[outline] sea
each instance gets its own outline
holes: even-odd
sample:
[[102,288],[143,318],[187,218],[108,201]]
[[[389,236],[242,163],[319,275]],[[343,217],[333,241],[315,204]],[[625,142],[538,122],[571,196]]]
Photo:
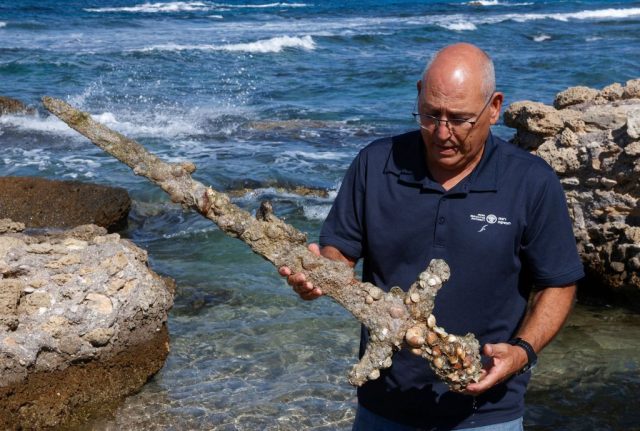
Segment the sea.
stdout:
[[[163,192],[97,148],[41,108],[41,96],[58,97],[91,114],[96,120],[134,139],[167,161],[193,161],[197,166],[196,179],[231,194],[238,205],[253,212],[263,200],[271,200],[277,214],[315,240],[351,160],[369,141],[415,128],[412,116],[417,82],[427,61],[440,47],[464,40],[484,48],[495,61],[498,89],[505,94],[505,104],[525,99],[552,104],[555,94],[571,86],[602,87],[640,77],[640,1],[574,0],[480,0],[476,1],[338,0],[222,0],[218,1],[110,0],[0,0],[0,95],[16,98],[37,109],[35,116],[7,115],[0,117],[0,174],[86,181],[127,188],[134,202],[128,228],[120,233],[148,251],[153,270],[176,279],[178,289],[169,320],[172,347],[164,368],[113,414],[85,425],[90,430],[349,430],[356,406],[355,392],[345,375],[357,356],[359,325],[346,311],[326,297],[307,303],[292,293],[273,268],[237,240],[224,236],[212,223],[169,202]],[[640,430],[640,316],[622,307],[603,303],[578,303],[565,329],[542,354],[528,391],[525,419],[526,430]],[[515,132],[500,122],[492,132],[509,140]]]

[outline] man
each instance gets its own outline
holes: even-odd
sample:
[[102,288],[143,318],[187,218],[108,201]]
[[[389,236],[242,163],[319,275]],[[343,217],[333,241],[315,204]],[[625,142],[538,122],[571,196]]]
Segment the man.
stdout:
[[[482,344],[485,367],[479,383],[469,385],[465,393],[453,393],[437,379],[424,360],[402,349],[393,356],[393,366],[358,389],[359,405],[353,430],[447,430],[451,429],[522,430],[524,394],[537,353],[547,345],[563,325],[574,301],[575,282],[583,276],[562,188],[552,169],[540,159],[491,135],[490,126],[498,121],[504,95],[496,91],[493,63],[481,49],[469,44],[455,44],[438,51],[419,81],[415,115],[421,130],[377,141],[362,150],[351,165],[320,235],[320,247],[311,244],[310,250],[354,266],[359,258],[363,258],[363,279],[387,290],[396,285],[407,289],[433,257],[445,259],[451,268],[451,277],[438,294],[434,311],[438,324],[451,333],[473,332]],[[323,292],[305,280],[303,273],[293,274],[286,266],[279,270],[303,299],[315,299]],[[363,328],[361,344],[361,355],[369,334]]]

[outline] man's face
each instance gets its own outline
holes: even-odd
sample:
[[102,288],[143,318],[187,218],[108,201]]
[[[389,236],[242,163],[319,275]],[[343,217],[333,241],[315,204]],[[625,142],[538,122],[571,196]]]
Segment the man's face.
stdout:
[[436,76],[427,78],[426,82],[418,83],[419,92],[418,99],[418,112],[436,117],[440,120],[471,120],[474,124],[460,122],[456,124],[442,121],[421,127],[421,132],[426,148],[428,166],[434,175],[446,172],[457,174],[475,166],[482,156],[485,141],[489,133],[490,125],[495,123],[498,119],[502,98],[502,94],[496,93],[487,100],[480,90],[479,82],[472,79],[440,79]]

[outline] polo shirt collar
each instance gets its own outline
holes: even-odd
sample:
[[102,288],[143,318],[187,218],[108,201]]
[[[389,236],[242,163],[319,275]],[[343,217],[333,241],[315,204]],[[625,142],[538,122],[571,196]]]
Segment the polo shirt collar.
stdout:
[[[384,169],[384,173],[390,173],[395,175],[404,182],[421,185],[427,188],[442,190],[441,185],[431,179],[425,161],[425,147],[420,132],[416,130],[413,134],[412,139],[403,140],[401,143],[399,137],[393,137],[393,144]],[[468,177],[463,180],[465,191],[497,191],[497,185],[499,159],[496,140],[490,132],[485,144],[483,155],[479,163]]]

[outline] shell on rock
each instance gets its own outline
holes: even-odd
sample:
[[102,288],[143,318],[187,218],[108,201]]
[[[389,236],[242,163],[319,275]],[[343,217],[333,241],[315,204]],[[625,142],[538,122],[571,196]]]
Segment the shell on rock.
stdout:
[[384,294],[383,290],[375,286],[369,286],[368,291],[369,295],[375,300],[377,300],[381,299]]
[[396,319],[401,317],[404,316],[405,312],[405,308],[403,307],[397,306],[393,306],[389,308],[389,314],[392,318]]
[[435,344],[438,339],[438,335],[431,331],[428,331],[426,339],[428,344],[431,345]]
[[443,328],[436,326],[434,328],[433,326],[433,331],[442,338],[444,338],[448,335],[446,331]]
[[439,369],[442,369],[444,365],[444,359],[440,356],[434,358],[433,363],[434,366]]
[[424,329],[420,326],[416,325],[408,329],[405,334],[405,338],[408,344],[413,347],[418,347],[422,346],[425,342]]
[[427,324],[429,328],[433,328],[436,324],[436,319],[434,315],[432,314],[431,313],[427,319]]

